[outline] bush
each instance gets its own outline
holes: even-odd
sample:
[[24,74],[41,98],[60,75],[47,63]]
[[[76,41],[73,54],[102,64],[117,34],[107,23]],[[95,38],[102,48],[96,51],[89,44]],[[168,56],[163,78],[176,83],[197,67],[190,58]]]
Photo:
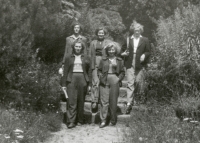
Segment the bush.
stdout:
[[160,19],[158,23],[158,28],[156,33],[157,45],[155,50],[153,54],[154,58],[154,62],[149,66],[150,70],[148,74],[148,78],[149,84],[151,90],[158,98],[170,100],[169,96],[170,97],[176,98],[182,95],[193,96],[199,96],[200,84],[198,80],[200,77],[200,68],[199,63],[200,65],[199,56],[199,36],[200,8],[197,6],[190,5],[181,9],[177,9],[174,15],[166,19]]
[[[1,104],[0,117],[0,129],[1,133],[0,140],[1,143],[6,143],[15,142],[16,140],[21,143],[35,143],[44,142],[46,138],[50,136],[50,132],[52,131],[56,131],[60,130],[61,126],[62,118],[61,114],[57,113],[52,113],[44,114],[24,111],[22,112],[17,112],[14,110],[5,110]],[[15,130],[22,130],[16,134]],[[17,137],[20,135],[22,138]]]
[[[15,2],[11,1],[0,0],[1,4],[0,8],[1,12],[0,16],[1,20],[0,27],[0,92],[1,96],[0,101],[10,108],[15,107],[19,109],[28,109],[41,110],[44,112],[51,110],[58,110],[59,106],[59,77],[57,73],[58,65],[54,64],[46,64],[50,61],[59,61],[59,58],[62,59],[64,48],[60,47],[62,50],[57,47],[59,43],[54,41],[56,47],[52,43],[52,39],[58,40],[62,37],[64,45],[65,41],[65,31],[70,20],[61,16],[60,12],[60,1],[55,1],[51,2],[47,0],[40,0],[42,1],[33,0],[29,1],[21,0]],[[53,53],[49,53],[50,50]]]
[[87,17],[87,24],[85,24],[87,31],[86,31],[91,37],[91,35],[94,36],[95,34],[95,30],[99,27],[104,27],[108,30],[111,35],[115,33],[123,33],[125,29],[125,27],[123,23],[122,24],[122,19],[119,14],[118,12],[117,12],[106,10],[102,8],[97,8],[95,9],[91,9],[88,13],[86,19]]
[[134,143],[136,142],[159,143],[179,143],[177,142],[186,143],[198,143],[200,139],[199,134],[200,133],[199,122],[195,123],[185,122],[180,122],[178,118],[175,116],[174,109],[173,107],[177,105],[176,104],[168,105],[162,105],[158,103],[160,102],[152,102],[146,106],[141,106],[133,108],[133,111],[130,118],[130,128],[125,130],[124,133],[124,139],[126,142],[130,142]]

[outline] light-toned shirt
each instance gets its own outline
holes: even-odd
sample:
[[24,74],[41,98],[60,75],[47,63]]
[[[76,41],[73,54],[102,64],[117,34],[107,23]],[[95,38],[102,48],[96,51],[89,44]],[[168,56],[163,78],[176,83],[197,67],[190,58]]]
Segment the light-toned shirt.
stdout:
[[74,55],[75,57],[74,65],[73,70],[73,72],[83,72],[82,65],[81,55]]
[[82,36],[80,34],[77,38],[74,34],[69,37],[73,38],[74,40],[81,39],[82,39]]
[[132,66],[134,70],[135,68],[136,54],[137,49],[138,47],[139,41],[142,36],[141,35],[137,38],[134,37],[134,35],[132,35],[131,39],[133,39],[133,47],[134,45],[133,55]]
[[108,73],[114,74],[113,73],[113,67],[116,67],[117,65],[116,58],[112,58],[114,59],[109,59],[109,68]]
[[133,43],[134,47],[133,53],[135,54],[138,47],[139,41],[142,36],[141,35],[137,38],[134,37],[134,35],[132,35],[131,39],[133,39]]

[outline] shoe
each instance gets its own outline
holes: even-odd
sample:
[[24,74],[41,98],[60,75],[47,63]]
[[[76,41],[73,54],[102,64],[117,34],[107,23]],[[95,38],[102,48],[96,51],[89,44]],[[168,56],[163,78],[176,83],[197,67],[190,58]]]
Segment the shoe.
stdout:
[[68,126],[68,128],[74,128],[76,125],[74,123],[70,123]]
[[126,114],[130,114],[131,110],[132,110],[132,106],[130,105],[128,105],[126,110]]
[[78,121],[77,126],[82,126],[84,124],[79,122]]
[[106,123],[104,122],[102,122],[99,127],[102,128],[106,126]]
[[115,123],[110,122],[109,125],[110,126],[115,126],[117,124]]

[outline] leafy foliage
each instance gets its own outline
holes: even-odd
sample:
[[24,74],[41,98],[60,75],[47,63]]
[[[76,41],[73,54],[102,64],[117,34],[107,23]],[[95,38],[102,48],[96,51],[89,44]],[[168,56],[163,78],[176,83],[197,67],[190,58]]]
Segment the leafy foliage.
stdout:
[[[119,13],[113,11],[109,11],[101,8],[95,8],[97,9],[92,9],[88,12],[86,17],[87,19],[87,23],[85,25],[85,29],[87,29],[86,33],[91,37],[95,37],[95,30],[99,27],[105,27],[108,31],[110,35],[110,38],[112,38],[111,35],[115,33],[123,33],[123,32],[125,29],[125,27],[123,23],[122,24],[122,19],[119,14]],[[107,36],[109,36],[108,34]]]
[[[47,0],[32,0],[28,2],[23,0],[17,1],[9,1],[1,0],[2,5],[0,7],[1,12],[0,19],[1,19],[0,26],[1,26],[0,31],[0,76],[1,85],[0,89],[1,95],[1,101],[6,104],[19,107],[27,105],[31,106],[31,108],[38,108],[35,110],[46,110],[49,108],[48,104],[53,104],[54,108],[58,109],[59,106],[57,101],[58,99],[59,81],[58,83],[59,78],[55,71],[57,71],[58,67],[54,65],[50,66],[45,65],[41,60],[45,61],[47,53],[52,59],[52,55],[59,53],[59,50],[50,55],[48,50],[52,51],[50,46],[46,46],[46,41],[47,43],[61,34],[54,31],[62,29],[55,25],[63,22],[60,15],[58,18],[59,13],[55,14],[59,9],[60,6],[58,1],[51,2]],[[45,33],[45,28],[47,31],[47,28],[51,29],[53,34]],[[44,41],[42,43],[37,39],[41,39]],[[46,53],[41,51],[45,48]],[[40,43],[40,47],[37,46],[38,42]],[[63,24],[59,25],[64,28]],[[37,48],[36,52],[32,49],[36,49]],[[32,92],[35,94],[30,95]],[[51,44],[52,47],[55,44]],[[39,56],[41,58],[36,58]],[[56,27],[55,29],[54,24]]]
[[181,9],[176,10],[174,15],[166,19],[160,19],[158,23],[158,28],[156,34],[157,46],[156,50],[157,54],[153,56],[155,56],[157,60],[156,63],[157,67],[149,67],[152,69],[156,69],[149,72],[149,78],[150,86],[153,86],[156,93],[156,95],[154,91],[154,95],[167,98],[170,97],[177,97],[185,95],[188,96],[199,96],[200,84],[198,79],[200,78],[199,57],[199,25],[200,20],[199,18],[200,14],[200,10],[198,6],[190,5]]

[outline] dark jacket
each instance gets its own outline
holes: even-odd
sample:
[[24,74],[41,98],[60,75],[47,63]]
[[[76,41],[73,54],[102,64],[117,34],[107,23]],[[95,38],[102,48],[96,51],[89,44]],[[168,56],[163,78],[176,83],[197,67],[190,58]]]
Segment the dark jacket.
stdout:
[[[108,57],[103,57],[98,68],[98,75],[100,80],[100,84],[105,85],[107,80],[107,78],[109,67],[109,61]],[[114,68],[113,67],[113,71],[119,79],[120,86],[121,86],[121,82],[123,79],[125,75],[125,73],[123,61],[121,58],[117,57],[116,60],[117,65],[116,69]]]
[[[74,42],[76,40],[74,35],[72,35],[66,38],[66,43],[64,55],[63,59],[62,64],[64,64],[66,56],[69,54],[72,54],[72,45]],[[81,35],[80,34],[78,39],[82,41],[85,46],[84,53],[84,54],[88,54],[87,49],[88,51],[87,43],[87,39],[83,36]]]
[[[93,40],[90,45],[89,52],[89,56],[91,56],[91,60],[93,60],[91,62],[92,70],[94,70],[96,66],[95,67],[96,63],[96,50],[97,40]],[[102,45],[104,49],[106,45],[111,42],[111,40],[105,39],[104,38]],[[106,56],[105,51],[103,48],[102,53],[102,57],[105,57]]]
[[[145,37],[140,37],[139,44],[138,42],[138,47],[136,51],[135,69],[136,72],[140,71],[141,69],[147,65],[149,57],[150,57],[150,47],[149,40]],[[129,39],[129,56],[125,57],[124,62],[124,64],[127,69],[132,67],[133,53],[133,38],[132,40],[130,36]],[[140,58],[142,54],[145,54],[145,57],[144,62],[141,63],[140,60]],[[125,48],[123,51],[122,49],[122,52],[126,50]],[[128,47],[126,46],[121,46],[124,47]]]
[[[64,74],[62,80],[62,86],[66,87],[67,82],[71,82],[73,73],[73,69],[74,65],[75,57],[72,53],[71,55],[67,55],[65,60],[64,67]],[[92,78],[91,64],[91,60],[89,56],[85,55],[82,54],[81,57],[82,63],[83,73],[86,81],[90,86],[91,84],[92,79],[91,76]]]

